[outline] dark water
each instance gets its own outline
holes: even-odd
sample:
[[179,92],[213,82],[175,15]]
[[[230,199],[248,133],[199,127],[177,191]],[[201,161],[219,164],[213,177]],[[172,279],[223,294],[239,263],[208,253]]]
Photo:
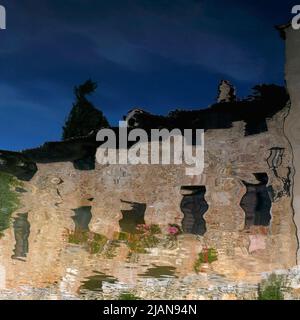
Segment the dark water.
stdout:
[[102,288],[103,282],[112,283],[116,283],[118,280],[112,276],[106,274],[101,272],[94,271],[94,274],[86,279],[82,284],[80,288],[80,290],[86,290],[100,292],[102,291]]
[[149,268],[145,273],[141,274],[139,274],[139,276],[149,278],[154,278],[159,279],[169,277],[176,277],[175,272],[176,272],[176,268],[171,266],[156,266]]

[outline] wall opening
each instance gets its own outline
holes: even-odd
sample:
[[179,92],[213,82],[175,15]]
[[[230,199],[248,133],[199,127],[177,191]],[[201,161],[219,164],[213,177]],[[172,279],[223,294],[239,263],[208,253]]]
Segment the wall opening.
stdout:
[[16,244],[15,243],[14,254],[12,255],[12,259],[22,260],[25,261],[25,257],[26,258],[29,251],[29,244],[28,240],[30,233],[30,224],[28,220],[28,213],[21,213],[17,215],[18,216],[14,219],[13,226],[14,232]]
[[270,212],[272,203],[270,193],[270,189],[267,185],[268,181],[268,177],[266,173],[254,173],[254,175],[259,182],[258,184],[253,184],[243,181],[244,185],[246,186],[247,190],[240,203],[241,208],[245,211],[245,228],[247,229],[253,225],[258,226],[269,226],[271,218],[271,214]]
[[72,218],[75,224],[75,232],[82,232],[89,231],[89,224],[92,218],[91,208],[93,208],[90,206],[84,206],[73,210],[75,214]]
[[91,170],[95,170],[95,156],[93,155],[91,156],[87,156],[86,158],[75,160],[73,161],[73,165],[75,169],[83,171],[86,170],[86,171]]
[[146,207],[147,207],[145,203],[130,202],[128,201],[121,200],[122,204],[126,204],[130,207],[129,208],[128,210],[121,210],[121,212],[123,216],[121,220],[119,221],[119,225],[121,229],[122,232],[132,233],[133,234],[137,232],[136,227],[140,224],[145,224],[144,215],[145,215]]
[[263,119],[259,119],[255,118],[255,119],[247,121],[245,127],[245,136],[247,136],[257,134],[268,131],[268,128],[267,123],[265,118]]
[[206,222],[203,217],[205,213],[209,207],[204,197],[206,192],[206,186],[182,186],[181,189],[181,193],[183,196],[180,207],[184,215],[182,222],[182,228],[185,233],[195,234],[200,235],[204,235],[206,231]]

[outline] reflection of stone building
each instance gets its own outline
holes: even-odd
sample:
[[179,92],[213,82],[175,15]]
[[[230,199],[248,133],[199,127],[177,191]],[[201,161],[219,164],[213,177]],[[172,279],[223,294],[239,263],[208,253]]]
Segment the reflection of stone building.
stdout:
[[[175,268],[174,272],[179,280],[192,274],[198,279],[197,285],[209,286],[209,281],[195,275],[193,264],[202,248],[211,247],[218,251],[218,259],[206,270],[207,274],[222,276],[232,281],[257,282],[262,272],[290,268],[296,264],[297,239],[295,222],[299,226],[297,207],[297,176],[292,190],[288,190],[288,183],[292,178],[293,161],[297,168],[297,140],[294,133],[297,101],[295,97],[298,83],[289,72],[293,61],[288,54],[287,76],[292,102],[291,108],[284,106],[273,115],[264,119],[267,130],[248,134],[250,122],[234,121],[231,127],[208,129],[205,133],[205,168],[203,174],[196,176],[186,176],[184,165],[166,165],[162,166],[146,165],[119,165],[101,166],[97,163],[94,170],[76,170],[71,162],[38,163],[38,171],[30,181],[23,183],[27,193],[22,194],[22,207],[14,214],[28,212],[27,232],[30,223],[30,233],[21,245],[20,239],[17,248],[23,255],[26,250],[26,261],[10,259],[16,245],[14,230],[8,229],[1,240],[0,255],[1,285],[11,289],[25,284],[43,288],[50,283],[57,283],[62,292],[76,294],[84,279],[91,278],[95,270],[101,274],[94,275],[101,278],[105,273],[129,286],[135,286],[139,281],[139,275],[144,274],[155,265]],[[109,259],[102,255],[93,255],[78,246],[68,243],[67,230],[74,230],[81,225],[91,232],[104,235],[110,240],[114,238],[115,233],[126,228],[132,229],[134,224],[142,222],[149,224],[158,224],[165,234],[169,224],[177,224],[183,227],[184,234],[179,236],[175,248],[152,248],[148,254],[141,254],[136,262],[128,261],[128,249],[122,242],[116,249],[115,255]],[[287,31],[287,54],[294,38],[293,31]],[[280,150],[280,162],[272,166],[278,154],[270,157],[272,150]],[[294,191],[295,223],[293,218],[292,195],[289,191]],[[89,208],[85,215],[81,216],[77,208]],[[28,237],[28,250],[23,247]],[[135,217],[130,220],[130,213]],[[285,136],[286,131],[290,141]]]
[[[272,147],[279,146],[285,149],[281,165],[278,169],[281,175],[285,175],[292,162],[290,146],[283,133],[283,121],[288,108],[284,108],[271,119],[267,119],[268,131],[256,135],[244,136],[244,122],[237,122],[229,129],[208,130],[205,135],[205,170],[201,176],[185,176],[185,167],[176,165],[165,166],[129,165],[96,166],[95,170],[87,171],[78,171],[69,163],[38,164],[38,171],[31,181],[25,183],[26,193],[22,194],[22,205],[21,212],[28,212],[28,220],[30,224],[29,251],[25,262],[10,259],[14,244],[12,231],[7,231],[4,237],[1,241],[3,245],[1,254],[6,270],[7,287],[28,283],[42,285],[52,281],[59,281],[70,268],[76,273],[73,292],[80,284],[79,279],[90,276],[91,269],[101,271],[105,265],[110,274],[121,281],[134,283],[137,275],[146,271],[145,266],[151,264],[172,266],[176,268],[177,274],[183,276],[193,273],[193,262],[203,247],[207,246],[215,248],[218,252],[218,260],[212,264],[211,272],[223,275],[233,280],[241,280],[256,281],[262,272],[280,268],[288,268],[294,265],[297,242],[290,197],[284,194],[280,197],[274,197],[283,190],[282,181],[276,177],[266,161]],[[142,255],[136,267],[129,272],[126,268],[127,248],[120,246],[118,253],[112,260],[100,260],[77,248],[68,244],[65,234],[66,229],[75,230],[74,209],[91,207],[92,217],[88,225],[90,230],[112,239],[116,231],[120,231],[125,212],[130,213],[131,208],[139,204],[144,205],[143,213],[146,224],[159,224],[164,232],[170,223],[183,224],[185,231],[192,234],[180,236],[180,250],[157,249],[148,255]],[[262,201],[267,197],[271,206],[265,208],[267,216],[257,217],[264,214]],[[194,211],[194,228],[187,220]],[[248,193],[253,206],[244,204]],[[262,183],[259,178],[263,174],[268,179]],[[201,196],[197,190],[206,190]],[[188,205],[183,204],[189,196]],[[252,215],[257,215],[252,219],[248,219]]]
[[[293,207],[295,212],[294,219],[297,226],[298,240],[300,236],[300,176],[299,172],[300,162],[300,139],[299,141],[300,124],[299,120],[300,114],[300,99],[299,95],[300,77],[300,63],[299,59],[300,49],[300,36],[298,31],[292,29],[291,25],[280,26],[279,28],[282,35],[285,40],[286,48],[286,64],[285,68],[286,74],[286,82],[291,101],[291,108],[285,123],[285,131],[293,150],[294,173],[293,188]],[[298,249],[298,264],[299,262],[300,253]]]

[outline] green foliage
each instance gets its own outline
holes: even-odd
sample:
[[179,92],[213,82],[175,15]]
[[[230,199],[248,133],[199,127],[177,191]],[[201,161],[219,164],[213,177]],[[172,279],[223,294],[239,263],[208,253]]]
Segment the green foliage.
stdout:
[[101,252],[103,249],[103,248],[107,241],[107,238],[105,236],[95,233],[94,232],[94,236],[91,242],[90,243],[90,251],[93,255],[94,254]]
[[15,187],[20,185],[19,181],[13,176],[6,173],[0,172],[0,238],[3,234],[2,232],[10,226],[11,216],[14,211],[18,208],[19,204],[19,200],[18,195],[13,189]]
[[152,248],[158,245],[159,241],[159,239],[155,236],[153,235],[139,236],[136,235],[132,237],[131,237],[129,242],[128,240],[128,246],[131,251],[135,253],[142,253],[140,254],[147,253],[147,248]]
[[138,225],[137,228],[138,233],[136,234],[130,234],[128,240],[128,246],[130,249],[132,253],[147,253],[147,248],[152,248],[158,245],[159,241],[159,240],[156,235],[161,233],[161,230],[159,226],[155,224],[148,225],[144,224],[145,225]]
[[73,233],[69,233],[68,238],[69,243],[76,244],[83,244],[87,243],[88,239],[88,232],[75,232]]
[[150,232],[152,235],[157,234],[161,234],[161,227],[160,229],[159,225],[155,224],[151,224],[150,227]]
[[141,300],[141,298],[137,296],[132,293],[126,292],[122,293],[121,293],[118,298],[118,300]]
[[129,239],[129,233],[123,232],[122,231],[118,233],[117,234],[116,236],[119,241],[128,241]]
[[196,260],[194,264],[194,268],[195,272],[199,272],[201,267],[203,263],[207,263],[211,264],[213,262],[218,260],[217,253],[216,249],[212,248],[205,248],[198,254],[198,258]]
[[79,86],[74,88],[74,92],[76,97],[76,100],[65,124],[63,128],[63,134],[62,138],[65,140],[76,137],[85,136],[92,132],[96,132],[102,128],[109,127],[109,124],[102,112],[94,107],[93,104],[86,99],[86,95],[93,93],[97,89],[97,84],[89,80]]
[[284,286],[284,280],[282,276],[274,274],[271,274],[268,279],[264,280],[259,286],[258,291],[258,300],[284,300],[284,296],[282,290]]
[[104,236],[100,234],[95,233],[88,231],[76,231],[68,234],[68,239],[69,243],[88,246],[87,247],[88,249],[91,254],[96,254],[102,252],[103,249],[108,239]]
[[161,228],[156,224],[152,224],[148,225],[144,224],[140,224],[136,226],[136,231],[135,233],[131,233],[122,231],[118,232],[115,233],[114,238],[115,238],[121,241],[128,241],[133,234],[137,234],[146,236],[147,235],[154,235],[161,234]]
[[147,224],[141,224],[136,227],[137,233],[132,233],[122,232],[116,233],[114,237],[117,241],[121,241],[125,242],[130,250],[130,254],[135,253],[143,254],[146,253],[148,248],[152,248],[158,245],[159,241],[156,235],[161,234],[161,230],[159,226],[155,224],[145,225]]

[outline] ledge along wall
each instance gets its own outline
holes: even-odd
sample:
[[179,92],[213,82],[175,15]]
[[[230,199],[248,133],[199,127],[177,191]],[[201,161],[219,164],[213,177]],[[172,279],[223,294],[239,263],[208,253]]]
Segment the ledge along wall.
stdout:
[[297,263],[300,264],[299,237],[300,239],[300,30],[293,30],[291,25],[283,26],[284,32],[284,36],[286,44],[286,59],[285,72],[287,88],[290,95],[291,103],[291,107],[285,122],[285,128],[284,126],[285,133],[291,145],[293,154],[294,175],[293,182],[293,199],[294,219],[297,229],[298,246],[297,255]]

